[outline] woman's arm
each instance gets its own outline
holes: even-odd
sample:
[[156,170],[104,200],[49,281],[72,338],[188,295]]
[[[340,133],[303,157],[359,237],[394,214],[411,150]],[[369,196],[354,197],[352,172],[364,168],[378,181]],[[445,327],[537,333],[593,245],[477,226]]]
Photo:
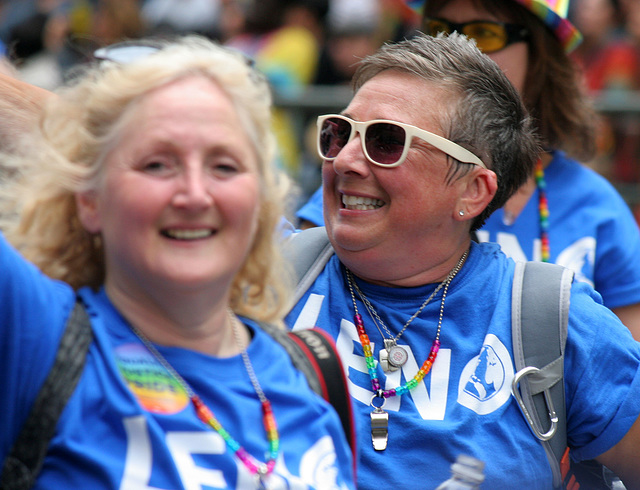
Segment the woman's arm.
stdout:
[[627,490],[640,489],[640,469],[638,448],[640,448],[640,418],[638,418],[622,440],[608,451],[595,459],[613,471],[623,482]]
[[20,136],[31,131],[36,127],[44,105],[49,98],[53,96],[51,92],[22,81],[0,70],[0,148],[7,148]]

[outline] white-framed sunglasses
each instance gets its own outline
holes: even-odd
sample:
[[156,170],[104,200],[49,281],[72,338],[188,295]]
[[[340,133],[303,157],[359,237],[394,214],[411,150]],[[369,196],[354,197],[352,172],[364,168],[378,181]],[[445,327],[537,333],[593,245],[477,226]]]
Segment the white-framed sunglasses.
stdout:
[[317,141],[317,149],[321,158],[327,161],[333,161],[342,149],[360,132],[361,138],[362,150],[367,159],[376,165],[383,167],[396,167],[404,162],[411,144],[413,137],[419,138],[437,148],[460,162],[474,164],[486,169],[486,165],[473,153],[459,145],[443,137],[411,125],[389,120],[380,119],[361,122],[353,120],[343,115],[331,114],[317,117],[318,132]]

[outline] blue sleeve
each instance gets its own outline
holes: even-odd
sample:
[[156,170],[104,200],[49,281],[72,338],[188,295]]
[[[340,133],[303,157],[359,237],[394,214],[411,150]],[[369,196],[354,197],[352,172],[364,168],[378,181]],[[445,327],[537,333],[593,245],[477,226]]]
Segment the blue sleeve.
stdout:
[[636,221],[627,204],[612,186],[607,182],[606,187],[601,188],[603,192],[608,190],[610,194],[602,207],[606,217],[599,226],[597,240],[598,245],[596,251],[594,277],[595,289],[602,294],[604,303],[610,308],[640,303],[640,230]]
[[69,286],[46,277],[35,267],[22,258],[7,242],[0,232],[0,374],[0,414],[0,460],[3,460],[24,422],[39,389],[52,365],[61,334],[74,302],[74,294]]
[[305,220],[310,222],[318,226],[324,226],[323,207],[323,190],[321,185],[303,206],[297,211],[296,216],[300,221]]
[[629,331],[612,312],[602,305],[599,295],[587,283],[575,282],[572,290],[567,344],[565,354],[565,383],[567,406],[567,434],[573,457],[578,460],[591,459],[607,451],[621,440],[640,413],[640,344],[634,340]]

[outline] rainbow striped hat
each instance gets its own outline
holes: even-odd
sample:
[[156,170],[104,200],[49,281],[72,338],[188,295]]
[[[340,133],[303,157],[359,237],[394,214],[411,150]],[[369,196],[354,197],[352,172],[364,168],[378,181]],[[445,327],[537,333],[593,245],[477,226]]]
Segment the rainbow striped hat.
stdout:
[[[569,5],[569,0],[513,0],[524,6],[542,20],[552,31],[558,39],[567,53],[571,51],[581,42],[582,37],[579,31],[567,20],[567,16]],[[423,6],[429,0],[405,0],[408,7],[421,15]]]

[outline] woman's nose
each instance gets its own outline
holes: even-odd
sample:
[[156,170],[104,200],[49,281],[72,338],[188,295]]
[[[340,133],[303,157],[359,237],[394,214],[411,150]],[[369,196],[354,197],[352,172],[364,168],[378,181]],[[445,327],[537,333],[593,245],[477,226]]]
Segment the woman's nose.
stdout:
[[353,138],[341,149],[336,158],[332,162],[335,172],[339,174],[357,174],[363,176],[370,174],[370,164],[364,153],[362,146],[362,136],[358,131]]
[[213,202],[213,198],[211,193],[206,175],[202,169],[188,169],[180,176],[181,180],[179,188],[174,197],[174,205],[192,209],[202,209],[211,206]]

